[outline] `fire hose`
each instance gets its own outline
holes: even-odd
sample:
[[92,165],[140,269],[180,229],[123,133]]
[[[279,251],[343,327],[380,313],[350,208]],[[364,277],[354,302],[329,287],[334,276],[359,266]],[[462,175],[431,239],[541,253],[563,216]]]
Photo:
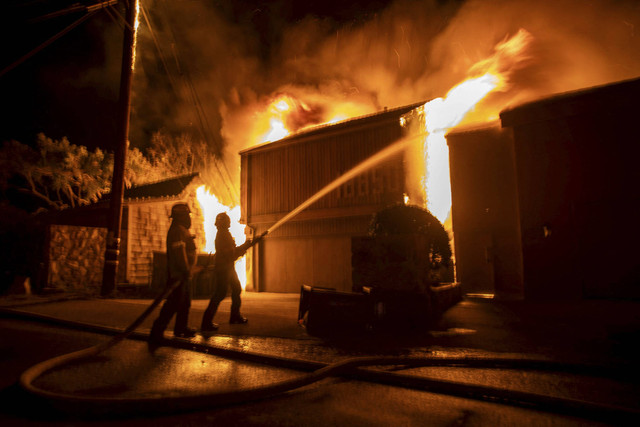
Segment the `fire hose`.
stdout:
[[53,392],[39,388],[33,384],[38,377],[55,368],[96,355],[115,345],[130,335],[172,289],[168,288],[152,303],[138,319],[107,342],[89,348],[50,359],[33,366],[21,375],[19,382],[24,390],[43,401],[50,407],[66,413],[93,415],[100,414],[106,415],[163,414],[194,410],[199,410],[263,399],[308,385],[330,377],[340,376],[355,380],[366,381],[414,389],[562,414],[609,421],[615,419],[640,420],[640,412],[636,409],[484,386],[466,384],[427,378],[386,371],[362,369],[369,366],[434,367],[446,366],[493,369],[518,369],[571,372],[580,374],[601,373],[601,367],[585,365],[566,364],[544,360],[496,358],[458,357],[357,357],[330,364],[278,357],[221,348],[209,345],[195,344],[187,340],[177,339],[170,342],[173,347],[199,351],[222,357],[260,363],[311,372],[296,378],[264,386],[229,392],[210,392],[167,397],[139,398],[95,397]]
[[[135,330],[153,311],[166,297],[182,283],[179,281],[174,281],[161,292],[137,319],[132,322],[127,328],[107,342],[81,350],[53,358],[40,363],[30,368],[21,375],[20,382],[24,389],[36,395],[45,396],[52,398],[58,396],[58,394],[53,394],[33,386],[33,381],[44,373],[67,363],[98,355],[99,354],[114,346],[132,334]],[[259,242],[268,232],[267,230],[257,238],[253,240],[247,249]],[[211,262],[212,257],[210,256],[206,264]]]
[[194,343],[184,339],[175,339],[166,343],[178,348],[207,352],[211,355],[278,366],[310,372],[299,377],[259,387],[254,387],[228,392],[202,392],[171,396],[131,398],[82,396],[69,393],[52,392],[35,386],[34,381],[45,373],[61,366],[97,355],[114,346],[131,335],[135,330],[168,295],[179,283],[166,288],[145,310],[135,321],[108,341],[88,348],[49,359],[33,366],[21,374],[19,381],[20,386],[31,395],[44,401],[51,407],[63,412],[108,415],[158,414],[197,410],[263,399],[302,387],[327,378],[337,376],[420,390],[562,414],[609,421],[613,419],[640,420],[640,410],[631,408],[567,398],[420,377],[394,372],[364,368],[375,366],[399,366],[404,368],[445,366],[474,368],[536,370],[600,374],[603,367],[560,363],[546,360],[497,358],[459,357],[393,357],[389,356],[357,357],[330,364],[278,357]]
[[601,367],[585,365],[567,364],[543,360],[498,358],[456,357],[357,357],[330,364],[278,357],[221,348],[209,345],[195,344],[187,340],[177,339],[170,342],[173,347],[206,352],[211,355],[266,364],[311,372],[300,377],[263,386],[228,392],[211,392],[144,398],[95,397],[47,391],[34,385],[35,380],[47,372],[61,366],[97,355],[120,342],[131,334],[173,288],[169,288],[152,303],[139,318],[109,341],[92,347],[46,360],[26,370],[21,376],[19,382],[24,390],[47,403],[51,407],[65,413],[94,415],[99,414],[110,415],[161,414],[204,409],[263,399],[308,385],[330,377],[340,376],[356,380],[367,381],[490,402],[594,419],[608,420],[617,419],[640,420],[640,411],[637,409],[518,391],[426,378],[386,371],[362,369],[366,367],[388,365],[406,367],[446,366],[491,369],[519,369],[601,374]]

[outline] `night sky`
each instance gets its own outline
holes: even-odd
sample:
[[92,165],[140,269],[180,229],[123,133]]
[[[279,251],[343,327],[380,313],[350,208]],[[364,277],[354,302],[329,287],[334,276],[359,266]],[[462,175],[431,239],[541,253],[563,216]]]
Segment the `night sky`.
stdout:
[[[67,136],[73,142],[99,146],[113,139],[113,113],[116,105],[118,81],[112,77],[117,75],[117,61],[107,57],[104,45],[99,42],[103,31],[108,31],[113,21],[102,11],[95,15],[22,63],[0,76],[0,86],[4,107],[2,118],[2,140],[15,139],[24,143],[32,143],[37,132],[44,132],[48,136],[56,138]],[[38,22],[30,21],[62,9],[73,2],[14,2],[3,2],[2,49],[2,71],[15,64],[18,60],[81,17],[83,13],[72,13]]]
[[[14,139],[31,145],[40,131],[57,140],[65,135],[74,144],[111,149],[115,136],[115,122],[119,81],[122,28],[106,11],[99,11],[83,23],[11,70],[5,71],[23,56],[84,15],[84,12],[69,13],[56,17],[50,15],[78,2],[74,0],[64,1],[56,0],[4,0],[0,9],[2,33],[2,49],[0,85],[3,109],[0,137],[2,141]],[[189,8],[197,3],[216,10],[229,24],[240,28],[251,41],[250,54],[267,65],[271,56],[270,48],[280,43],[282,28],[307,16],[315,16],[337,26],[364,20],[384,7],[389,1],[296,1],[290,0],[268,1],[211,1],[176,1]],[[172,112],[136,109],[136,114],[148,114],[144,119],[146,130],[132,124],[132,131],[138,139],[147,137],[157,128],[164,126],[162,116]],[[142,1],[151,14],[162,13],[162,1]],[[155,90],[168,84],[162,78],[163,70],[159,69],[154,79]],[[159,67],[157,53],[146,55],[147,67]],[[167,99],[166,105],[176,101]],[[91,5],[97,1],[86,1]]]
[[[365,114],[444,96],[451,87],[468,77],[469,67],[492,54],[495,45],[524,27],[534,38],[526,68],[513,71],[508,92],[491,95],[498,111],[512,103],[640,76],[640,3],[636,0],[568,0],[549,2],[527,0],[390,0],[367,1],[231,0],[142,0],[142,4],[152,24],[153,34],[141,15],[133,89],[130,139],[133,147],[146,148],[154,131],[202,136],[204,113],[206,139],[213,149],[235,154],[249,143],[243,133],[251,124],[251,115],[277,93],[286,92],[323,107],[340,102],[368,106]],[[0,141],[14,139],[31,145],[40,131],[55,140],[67,136],[71,143],[110,150],[117,141],[115,119],[120,73],[123,28],[112,10],[124,11],[121,4],[109,11],[101,11],[13,69],[6,71],[17,60],[81,17],[83,11],[54,17],[49,15],[72,5],[78,0],[2,0],[0,7],[1,52],[0,87],[3,108]]]

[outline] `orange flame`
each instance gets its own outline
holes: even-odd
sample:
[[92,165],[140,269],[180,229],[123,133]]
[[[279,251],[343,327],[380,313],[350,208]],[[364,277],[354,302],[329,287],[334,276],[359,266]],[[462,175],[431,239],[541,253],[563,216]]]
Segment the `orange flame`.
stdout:
[[255,113],[255,126],[258,136],[256,140],[262,143],[276,141],[296,132],[318,125],[324,125],[333,124],[346,119],[369,113],[371,107],[363,104],[343,101],[338,101],[317,95],[308,95],[309,102],[304,101],[290,94],[278,94],[264,111]]
[[[215,241],[217,230],[214,224],[216,216],[222,212],[226,212],[229,216],[231,220],[230,231],[238,246],[246,241],[245,228],[247,227],[239,222],[240,216],[240,206],[229,208],[218,201],[217,197],[206,190],[204,184],[196,189],[196,197],[201,207],[204,216],[205,246],[205,251],[211,254],[215,253]],[[245,289],[247,281],[246,268],[246,258],[244,255],[236,261],[235,268],[243,289]]]
[[424,148],[427,174],[424,180],[424,189],[426,196],[428,210],[444,224],[447,219],[451,209],[451,197],[448,150],[445,135],[448,130],[458,125],[471,110],[493,90],[506,88],[509,73],[523,64],[527,57],[525,52],[532,38],[529,33],[522,29],[516,35],[496,45],[494,56],[477,63],[469,69],[471,73],[483,72],[481,76],[467,79],[450,90],[444,98],[437,98],[426,103],[422,108],[421,114],[424,121],[424,128],[428,135],[424,143]]
[[274,118],[269,121],[270,127],[268,132],[261,138],[260,142],[269,142],[276,141],[285,137],[289,135],[290,131],[286,128],[281,119]]
[[270,104],[268,109],[263,115],[263,120],[268,120],[268,129],[259,140],[262,142],[272,142],[283,138],[298,129],[291,129],[296,125],[289,122],[295,121],[291,118],[297,115],[306,115],[313,110],[304,103],[289,95],[281,94],[276,97]]
[[260,138],[260,142],[272,142],[283,138],[290,134],[290,130],[286,128],[285,124],[287,112],[291,111],[293,107],[291,100],[287,95],[281,95],[272,102],[267,111],[266,115],[268,119],[269,127],[267,132]]

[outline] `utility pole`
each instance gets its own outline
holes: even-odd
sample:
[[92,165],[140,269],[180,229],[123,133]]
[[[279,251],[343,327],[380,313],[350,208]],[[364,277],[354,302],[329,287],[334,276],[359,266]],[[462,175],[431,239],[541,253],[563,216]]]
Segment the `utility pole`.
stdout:
[[125,0],[127,11],[124,31],[122,64],[118,106],[118,140],[114,152],[114,160],[107,240],[106,245],[101,296],[106,297],[111,297],[115,295],[118,269],[118,261],[120,249],[120,241],[124,184],[124,175],[128,142],[130,115],[130,104],[135,52],[135,42],[139,4],[139,0]]

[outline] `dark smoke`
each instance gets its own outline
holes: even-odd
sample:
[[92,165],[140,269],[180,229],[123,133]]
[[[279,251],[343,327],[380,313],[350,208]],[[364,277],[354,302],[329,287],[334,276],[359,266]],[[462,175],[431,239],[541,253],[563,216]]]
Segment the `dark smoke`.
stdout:
[[[507,106],[556,93],[637,77],[640,73],[640,5],[637,1],[591,0],[557,0],[550,2],[523,0],[470,1],[401,0],[391,3],[380,2],[375,10],[346,17],[311,14],[292,9],[303,2],[258,2],[260,7],[245,10],[233,5],[238,2],[176,1],[156,0],[145,4],[164,54],[166,66],[159,61],[152,37],[143,20],[139,43],[140,64],[136,78],[132,143],[144,146],[146,135],[160,128],[173,132],[189,131],[196,135],[206,135],[213,150],[221,154],[235,178],[239,177],[239,151],[259,142],[251,139],[252,120],[257,112],[265,110],[276,93],[287,93],[314,107],[314,111],[331,111],[331,106],[339,103],[356,105],[363,114],[444,96],[449,89],[469,76],[468,71],[474,64],[491,55],[496,44],[524,28],[534,37],[526,66],[514,71],[507,91],[491,95],[484,103],[498,111]],[[173,76],[173,86],[164,76],[168,67]]]

